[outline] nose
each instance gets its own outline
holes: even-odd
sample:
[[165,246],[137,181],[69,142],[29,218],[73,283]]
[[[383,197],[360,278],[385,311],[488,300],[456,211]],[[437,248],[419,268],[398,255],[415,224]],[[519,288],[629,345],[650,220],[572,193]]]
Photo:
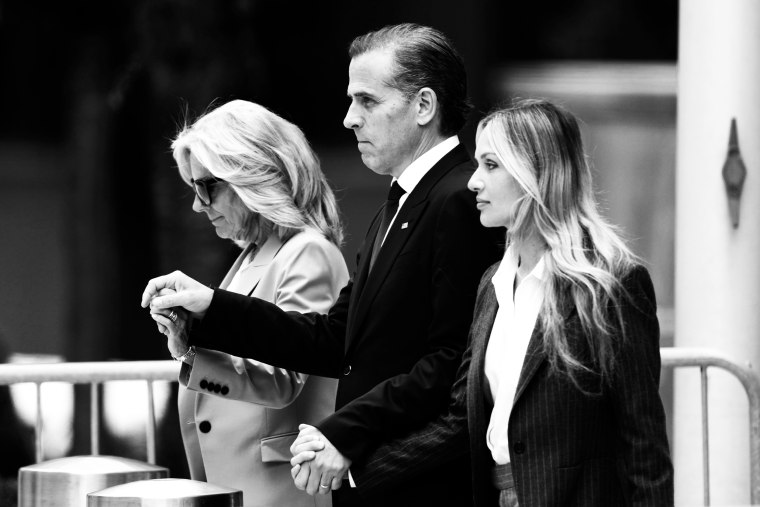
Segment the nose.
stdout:
[[354,101],[352,101],[348,108],[346,115],[344,118],[343,123],[344,127],[348,129],[355,129],[361,127],[361,118],[359,114],[358,114],[354,105]]
[[475,192],[479,192],[483,187],[482,181],[480,177],[480,169],[478,168],[472,175],[467,184],[467,188],[471,191]]
[[204,211],[206,207],[201,201],[199,197],[196,194],[195,196],[192,204],[192,208],[195,212],[199,213]]

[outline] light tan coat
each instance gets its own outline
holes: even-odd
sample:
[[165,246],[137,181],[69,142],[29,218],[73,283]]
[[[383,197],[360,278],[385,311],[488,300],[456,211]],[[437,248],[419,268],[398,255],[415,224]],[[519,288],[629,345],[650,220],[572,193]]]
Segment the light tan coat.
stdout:
[[[290,472],[290,446],[297,435],[299,423],[315,424],[333,412],[337,381],[280,369],[254,360],[240,358],[209,349],[197,348],[193,366],[183,364],[178,401],[181,430],[192,479],[243,490],[244,506],[330,506],[330,496],[318,495],[312,497],[294,487]],[[235,280],[235,275],[241,266],[245,252],[236,261],[220,286],[228,290],[257,297],[272,302],[289,311],[326,313],[348,280],[347,268],[339,249],[316,232],[307,231],[297,234],[284,244],[277,238],[270,238]]]

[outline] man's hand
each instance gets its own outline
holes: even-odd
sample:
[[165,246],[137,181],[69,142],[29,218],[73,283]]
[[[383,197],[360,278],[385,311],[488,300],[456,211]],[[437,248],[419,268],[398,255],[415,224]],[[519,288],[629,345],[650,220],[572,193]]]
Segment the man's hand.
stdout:
[[[194,318],[202,318],[209,306],[213,297],[213,290],[179,271],[174,271],[173,273],[152,279],[148,283],[142,295],[141,306],[146,307],[150,306],[152,311],[177,307],[184,307]],[[172,289],[175,294],[160,295],[162,289]]]
[[293,466],[291,473],[294,478],[294,483],[298,489],[305,490],[308,494],[313,495],[317,493],[326,494],[341,487],[343,478],[351,464],[351,460],[341,454],[318,429],[312,426],[301,424],[299,428],[300,434],[291,446],[291,452],[295,457],[290,461]]

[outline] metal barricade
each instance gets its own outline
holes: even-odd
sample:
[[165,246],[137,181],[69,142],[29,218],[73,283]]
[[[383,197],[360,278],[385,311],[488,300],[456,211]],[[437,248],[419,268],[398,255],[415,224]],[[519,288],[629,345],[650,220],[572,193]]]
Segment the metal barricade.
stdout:
[[43,462],[41,385],[46,382],[65,382],[73,384],[90,384],[90,434],[91,454],[95,455],[99,454],[100,430],[100,397],[98,387],[103,382],[123,380],[145,380],[147,388],[148,418],[145,429],[146,433],[147,462],[154,464],[156,459],[156,422],[154,406],[153,381],[176,381],[181,365],[175,361],[167,361],[130,361],[84,362],[26,364],[0,364],[0,385],[6,385],[29,382],[35,384],[37,399],[35,426],[35,454],[37,463]]
[[707,388],[707,367],[716,367],[727,371],[737,378],[743,386],[748,396],[749,408],[750,470],[750,496],[752,504],[760,504],[760,377],[756,371],[736,363],[721,353],[711,349],[676,347],[666,347],[661,349],[662,369],[673,369],[683,367],[699,367],[701,378],[703,467],[704,504],[710,506],[709,432],[708,421]]
[[[146,442],[148,462],[155,463],[155,438],[156,424],[153,397],[153,381],[176,381],[180,366],[177,361],[163,361],[85,362],[36,364],[0,364],[0,386],[26,382],[35,383],[37,392],[37,403],[35,433],[36,462],[42,462],[42,417],[40,387],[42,383],[58,381],[76,384],[91,384],[90,430],[91,454],[99,454],[99,433],[100,399],[98,387],[101,383],[120,380],[145,380],[148,392],[148,420],[146,426]],[[686,367],[699,367],[701,375],[703,464],[705,505],[709,505],[709,439],[707,393],[707,368],[716,367],[730,372],[741,382],[747,394],[749,403],[751,498],[752,504],[760,504],[760,377],[753,369],[737,364],[719,352],[711,349],[670,347],[661,348],[662,369],[672,369]]]

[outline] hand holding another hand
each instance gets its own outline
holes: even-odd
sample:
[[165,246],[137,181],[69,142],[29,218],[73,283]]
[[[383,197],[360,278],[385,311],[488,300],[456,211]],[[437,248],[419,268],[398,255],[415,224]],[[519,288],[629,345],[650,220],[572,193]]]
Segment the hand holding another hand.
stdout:
[[[167,275],[151,279],[148,283],[142,295],[141,304],[143,308],[150,306],[151,311],[181,307],[188,311],[194,318],[202,318],[211,303],[213,296],[213,290],[179,271],[175,271]],[[169,289],[174,292],[162,293],[162,289]]]
[[293,467],[291,471],[296,487],[312,495],[317,493],[326,494],[341,487],[343,479],[351,464],[351,460],[341,454],[317,428],[302,423],[299,427],[300,432],[290,449],[294,457],[290,460]]

